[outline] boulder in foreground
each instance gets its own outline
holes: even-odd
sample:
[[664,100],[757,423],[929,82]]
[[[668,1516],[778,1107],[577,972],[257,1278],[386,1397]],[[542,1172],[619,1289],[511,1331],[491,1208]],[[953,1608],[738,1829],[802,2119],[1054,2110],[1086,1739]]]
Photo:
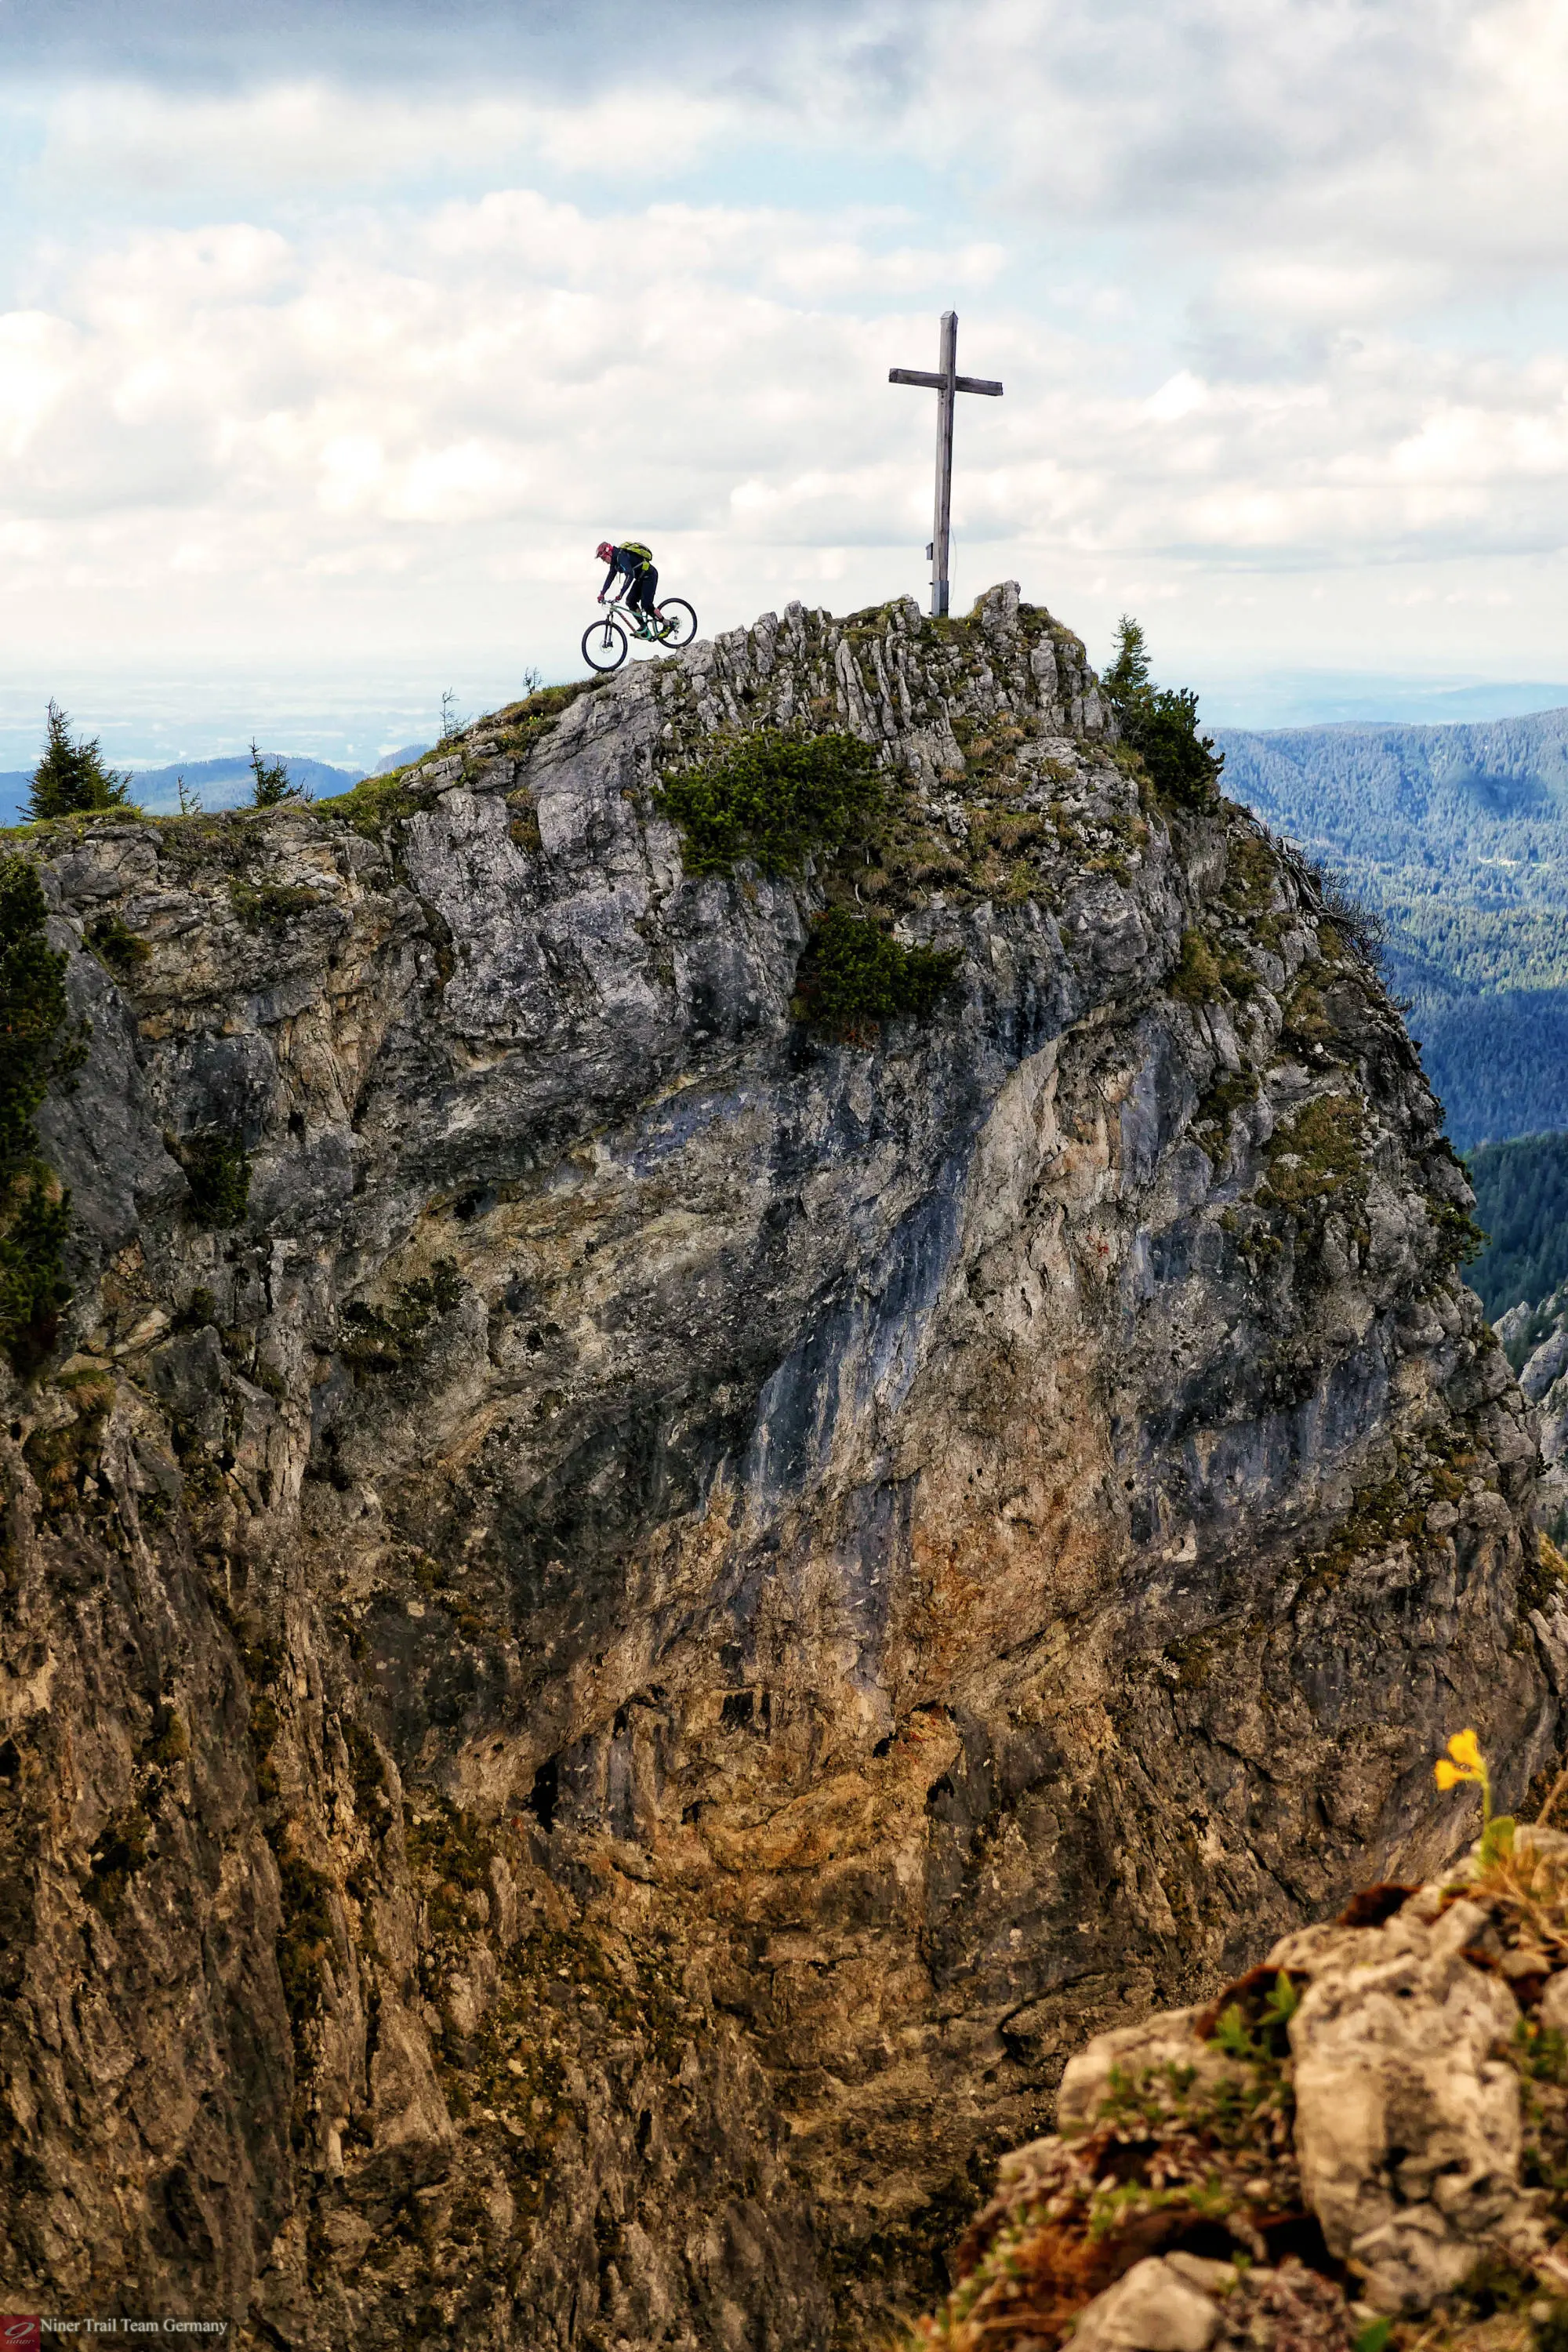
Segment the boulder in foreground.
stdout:
[[1547,2347],[1568,2339],[1568,1835],[1537,1825],[1492,1853],[1479,1844],[1450,1876],[1415,1887],[1379,1885],[1356,1897],[1338,1921],[1293,1932],[1218,2000],[1099,2036],[1067,2065],[1056,2132],[1003,2159],[996,2191],[959,2247],[960,2284],[908,2340],[923,2352],[1214,2352],[1247,2346],[1397,2352],[1400,2347]]

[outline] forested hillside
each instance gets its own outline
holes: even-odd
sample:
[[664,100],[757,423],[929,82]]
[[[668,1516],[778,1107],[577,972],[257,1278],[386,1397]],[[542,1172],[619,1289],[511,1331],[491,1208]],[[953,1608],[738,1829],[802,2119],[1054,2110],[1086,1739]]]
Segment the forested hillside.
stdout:
[[1489,1236],[1489,1245],[1466,1275],[1492,1319],[1522,1301],[1534,1307],[1568,1278],[1568,1133],[1529,1136],[1479,1148],[1469,1155],[1468,1168],[1477,1196],[1476,1221]]
[[1383,910],[1388,924],[1388,970],[1395,989],[1411,1001],[1410,1024],[1459,1148],[1568,1126],[1568,709],[1481,725],[1314,728],[1266,733],[1217,730],[1228,792],[1344,877],[1352,889]]

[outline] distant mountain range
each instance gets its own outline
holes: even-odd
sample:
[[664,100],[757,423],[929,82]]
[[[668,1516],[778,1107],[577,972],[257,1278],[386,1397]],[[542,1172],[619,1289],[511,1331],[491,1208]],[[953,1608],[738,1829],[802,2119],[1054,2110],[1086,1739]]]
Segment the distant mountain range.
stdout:
[[[252,795],[252,778],[248,752],[132,772],[132,791],[139,804],[152,814],[174,814],[179,807],[178,788],[181,780],[206,810],[217,810],[245,804]],[[385,773],[428,751],[428,743],[405,746],[381,759],[373,770],[341,768],[310,757],[291,754],[271,755],[284,757],[290,782],[302,787],[311,797],[326,797],[346,791],[368,773]],[[31,793],[32,771],[0,771],[0,826],[24,822],[24,810]]]
[[1384,915],[1388,931],[1387,967],[1394,988],[1411,1001],[1410,1024],[1459,1149],[1568,1126],[1568,709],[1479,724],[1326,726],[1264,732],[1216,729],[1227,792],[1329,867]]
[[1324,671],[1258,672],[1243,677],[1215,676],[1202,689],[1204,708],[1226,716],[1210,723],[1233,730],[1302,728],[1344,723],[1369,726],[1484,721],[1568,707],[1568,683],[1515,681],[1446,686],[1429,677]]

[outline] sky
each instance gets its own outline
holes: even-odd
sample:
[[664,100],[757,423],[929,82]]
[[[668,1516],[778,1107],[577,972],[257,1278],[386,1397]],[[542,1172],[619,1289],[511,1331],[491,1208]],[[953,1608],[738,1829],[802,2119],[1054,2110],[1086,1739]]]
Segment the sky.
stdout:
[[934,401],[887,370],[935,365],[939,312],[958,310],[960,368],[1005,383],[1002,401],[960,401],[953,505],[955,607],[1010,576],[1105,656],[1121,610],[1143,620],[1162,678],[1198,685],[1209,717],[1266,726],[1319,716],[1439,716],[1568,700],[1567,5],[1553,0],[735,0],[277,4],[219,0],[0,0],[0,769],[31,760],[50,693],[136,761],[228,751],[249,736],[359,764],[433,730],[443,688],[474,709],[510,695],[524,670],[579,675],[601,537],[644,539],[710,634],[798,598],[843,611],[927,586]]

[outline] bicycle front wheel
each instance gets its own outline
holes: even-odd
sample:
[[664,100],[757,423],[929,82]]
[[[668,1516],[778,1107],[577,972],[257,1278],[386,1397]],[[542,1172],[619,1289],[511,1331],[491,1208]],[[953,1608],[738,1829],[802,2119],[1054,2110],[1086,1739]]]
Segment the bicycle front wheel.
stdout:
[[698,625],[696,612],[684,599],[671,598],[663,601],[657,609],[661,639],[667,646],[684,646],[695,637]]
[[582,654],[589,667],[601,673],[613,672],[623,664],[626,656],[628,641],[625,631],[617,621],[607,617],[602,621],[592,624],[584,633],[582,642]]

